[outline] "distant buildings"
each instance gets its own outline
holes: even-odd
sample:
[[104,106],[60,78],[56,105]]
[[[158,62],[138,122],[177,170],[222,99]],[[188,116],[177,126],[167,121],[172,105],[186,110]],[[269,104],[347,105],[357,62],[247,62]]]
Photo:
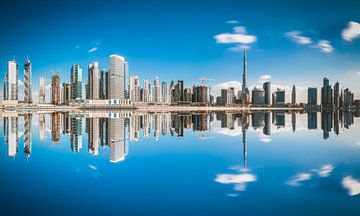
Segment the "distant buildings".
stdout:
[[313,88],[309,87],[308,89],[307,98],[307,105],[310,106],[316,106],[317,104],[317,88]]
[[161,93],[161,101],[163,104],[167,104],[169,102],[168,99],[168,95],[167,84],[166,82],[162,82]]
[[329,80],[326,78],[324,78],[323,81],[323,87],[321,89],[321,104],[323,108],[332,108],[333,104],[332,91],[333,91],[330,84],[329,85]]
[[160,96],[160,82],[158,77],[156,77],[154,81],[153,92],[153,102],[156,104],[160,104],[161,99]]
[[278,88],[273,94],[273,104],[276,106],[284,106],[285,104],[285,91],[284,89],[280,89]]
[[130,77],[130,86],[129,90],[130,96],[130,100],[135,103],[141,102],[140,101],[140,81],[138,76],[132,76],[134,77]]

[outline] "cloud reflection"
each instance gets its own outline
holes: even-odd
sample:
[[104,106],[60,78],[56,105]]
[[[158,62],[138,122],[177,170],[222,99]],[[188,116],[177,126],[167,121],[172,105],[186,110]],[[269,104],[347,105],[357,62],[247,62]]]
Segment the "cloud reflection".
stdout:
[[343,178],[342,182],[342,186],[346,189],[347,189],[349,197],[350,196],[354,196],[360,194],[360,181],[356,179],[355,180],[352,176],[348,176],[344,178]]

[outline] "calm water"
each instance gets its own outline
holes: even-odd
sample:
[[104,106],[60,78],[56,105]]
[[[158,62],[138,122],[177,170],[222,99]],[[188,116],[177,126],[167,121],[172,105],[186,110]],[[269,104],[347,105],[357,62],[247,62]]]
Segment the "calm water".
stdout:
[[2,136],[0,140],[0,198],[2,215],[223,215],[360,215],[360,114],[350,113],[256,113],[249,114],[235,113],[99,113],[46,113],[42,114],[14,113],[3,113],[1,118]]

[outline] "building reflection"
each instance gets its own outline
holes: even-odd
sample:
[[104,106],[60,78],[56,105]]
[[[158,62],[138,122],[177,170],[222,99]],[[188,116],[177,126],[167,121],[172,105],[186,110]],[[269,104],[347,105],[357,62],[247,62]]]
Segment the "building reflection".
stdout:
[[[203,140],[205,139],[204,133],[207,131],[216,131],[221,130],[226,134],[230,134],[241,135],[242,139],[244,163],[246,167],[247,145],[248,131],[251,130],[261,134],[265,138],[278,131],[288,131],[288,129],[293,131],[305,129],[314,130],[318,128],[317,116],[318,112],[310,112],[303,115],[295,113],[275,112],[236,113],[235,112],[215,112],[149,113],[139,113],[135,112],[121,113],[114,112],[94,113],[81,113],[55,112],[48,114],[42,113],[34,115],[38,117],[38,124],[39,138],[42,142],[47,140],[46,133],[51,133],[51,143],[58,144],[61,138],[61,132],[65,137],[70,134],[70,147],[73,152],[81,152],[83,148],[83,141],[87,140],[87,148],[89,153],[95,156],[99,154],[99,145],[103,148],[109,148],[109,153],[110,161],[114,163],[122,161],[125,159],[128,153],[128,141],[133,142],[139,141],[142,133],[144,138],[148,138],[152,135],[155,140],[167,135],[168,129],[171,136],[184,137],[186,133],[200,133]],[[24,113],[18,114],[15,112],[11,113],[3,114],[3,130],[8,156],[13,157],[18,154],[19,121],[23,120],[24,128],[24,155],[28,158],[32,153],[32,122],[35,118],[33,113]],[[348,129],[354,124],[354,118],[360,116],[356,113],[335,111],[333,112],[324,112],[320,113],[321,119],[321,128],[323,135],[323,139],[329,139],[332,128],[337,136],[341,132],[340,128]],[[51,130],[46,130],[46,118],[50,118],[51,126]],[[298,121],[307,123],[307,127],[300,126],[297,130]],[[86,133],[87,139],[83,139],[83,129]],[[85,121],[85,127],[82,126]],[[292,122],[288,124],[285,122]]]

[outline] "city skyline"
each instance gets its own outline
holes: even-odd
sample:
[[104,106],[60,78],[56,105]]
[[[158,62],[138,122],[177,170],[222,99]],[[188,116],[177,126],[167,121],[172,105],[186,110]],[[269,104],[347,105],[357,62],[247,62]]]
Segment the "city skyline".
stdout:
[[[209,18],[202,32],[195,29],[200,26],[194,15],[187,18],[184,15],[185,8],[190,8],[192,12],[200,9],[202,1],[193,3],[186,1],[178,5],[179,17],[169,16],[175,24],[161,20],[173,10],[172,4],[164,4],[156,10],[163,11],[149,20],[157,19],[158,24],[143,23],[127,13],[110,18],[92,17],[84,11],[82,15],[94,23],[94,28],[102,29],[114,25],[124,25],[127,31],[116,38],[111,34],[97,31],[89,36],[83,34],[64,37],[60,47],[57,43],[57,37],[52,34],[44,41],[39,34],[46,30],[54,30],[45,21],[43,30],[35,28],[28,34],[39,36],[28,38],[16,35],[13,40],[6,40],[11,34],[12,27],[2,35],[7,44],[0,44],[3,51],[0,56],[4,63],[14,57],[20,63],[28,56],[33,60],[33,79],[38,80],[40,76],[55,72],[60,74],[67,81],[68,77],[64,76],[75,62],[85,69],[88,64],[95,61],[99,61],[99,69],[109,68],[108,56],[114,52],[126,57],[131,66],[129,68],[130,73],[146,79],[153,79],[157,76],[168,83],[172,80],[191,80],[192,84],[198,81],[198,77],[203,76],[216,80],[211,82],[220,93],[220,87],[235,82],[237,88],[241,88],[241,80],[236,78],[242,67],[240,48],[232,49],[241,43],[231,43],[231,37],[249,36],[250,41],[242,41],[249,49],[249,73],[248,82],[251,89],[262,84],[261,80],[270,76],[273,84],[291,89],[292,84],[296,84],[299,91],[298,95],[303,103],[306,99],[302,93],[306,91],[307,85],[320,86],[322,77],[326,77],[352,89],[359,96],[359,90],[356,83],[360,78],[360,68],[356,60],[359,56],[358,50],[360,43],[357,33],[359,15],[355,12],[360,3],[349,2],[350,8],[345,6],[336,9],[336,17],[332,16],[335,7],[330,4],[296,2],[297,9],[279,1],[273,12],[265,10],[260,18],[249,15],[259,8],[252,4],[227,1],[216,6],[218,16]],[[65,31],[77,27],[83,30],[83,21],[75,16],[71,2],[61,3],[55,1],[53,5],[43,5],[39,9],[37,4],[19,4],[15,2],[11,7],[21,12],[27,6],[45,13],[56,13],[65,8],[70,10],[67,18],[62,20],[54,18],[50,19]],[[268,19],[269,27],[258,27],[259,19],[269,17],[278,10],[294,11],[290,19]],[[141,9],[125,1],[126,11],[141,11],[150,16],[146,9],[155,9],[146,3]],[[117,10],[124,10],[117,3],[109,1],[109,4],[101,7],[100,14]],[[154,33],[148,33],[143,37],[133,37],[137,25]],[[174,34],[177,28],[184,31],[187,27],[193,32],[191,40],[182,33],[178,37]],[[201,13],[207,15],[215,11],[215,4],[211,4],[201,9]],[[11,24],[22,25],[20,16],[6,23],[0,23],[4,28]],[[9,5],[4,3],[2,16],[6,16]],[[95,1],[83,7],[91,9],[97,5]],[[5,65],[0,64],[0,73],[4,73],[6,69]],[[113,27],[113,34],[123,33]],[[224,36],[230,36],[230,41],[224,41]],[[326,7],[328,10],[316,10],[320,7]],[[177,43],[170,44],[172,36]],[[323,41],[328,41],[332,47],[327,46]],[[29,22],[37,22],[30,16]],[[146,43],[150,39],[155,40],[154,43]],[[275,24],[280,27],[270,29]],[[36,82],[32,88],[38,89]],[[71,17],[73,24],[67,22]],[[14,48],[15,40],[19,45]],[[188,46],[196,42],[196,46]],[[19,77],[23,75],[21,69]],[[241,11],[241,17],[237,11]]]

